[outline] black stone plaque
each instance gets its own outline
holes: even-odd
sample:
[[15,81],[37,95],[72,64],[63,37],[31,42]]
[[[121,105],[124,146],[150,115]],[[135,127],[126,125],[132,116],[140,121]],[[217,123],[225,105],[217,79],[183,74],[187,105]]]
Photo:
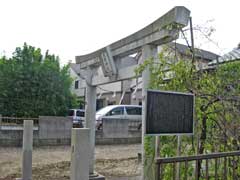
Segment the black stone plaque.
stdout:
[[147,95],[146,119],[146,129],[145,133],[149,135],[161,135],[166,134],[164,135],[170,134],[174,135],[177,134],[193,134],[193,122],[194,100],[194,95],[192,94],[175,92],[148,90]]

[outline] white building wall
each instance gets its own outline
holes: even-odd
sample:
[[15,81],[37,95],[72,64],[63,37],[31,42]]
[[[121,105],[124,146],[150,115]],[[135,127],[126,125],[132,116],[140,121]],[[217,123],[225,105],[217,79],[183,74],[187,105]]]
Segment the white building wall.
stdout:
[[78,81],[79,83],[78,87],[80,87],[80,83],[82,83],[82,80],[73,69],[70,68],[70,75],[73,80],[70,90],[71,90],[71,92],[79,97],[84,96],[84,89],[79,89],[81,88],[76,89],[75,86],[75,81]]

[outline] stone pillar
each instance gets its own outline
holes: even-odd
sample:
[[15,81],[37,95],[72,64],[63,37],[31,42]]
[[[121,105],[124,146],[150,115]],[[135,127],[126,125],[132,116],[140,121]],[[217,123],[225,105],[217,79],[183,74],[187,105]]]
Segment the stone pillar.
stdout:
[[24,124],[23,141],[23,146],[22,163],[22,180],[32,180],[32,155],[33,137],[33,121],[31,120],[24,120]]
[[[146,180],[148,178],[145,176],[144,169],[145,156],[144,145],[145,125],[146,123],[146,110],[147,94],[147,90],[149,86],[150,78],[150,74],[149,67],[146,67],[142,74],[142,180]],[[157,46],[147,45],[146,45],[142,47],[142,57],[143,61],[148,59],[151,58],[155,58],[157,55]]]
[[71,146],[71,156],[70,179],[73,180],[88,180],[89,178],[89,160],[90,154],[91,152],[89,151],[90,147],[90,129],[86,128],[74,128],[72,129]]
[[86,128],[89,128],[90,130],[90,137],[89,141],[90,143],[90,147],[89,151],[91,152],[90,154],[90,158],[89,171],[90,175],[93,174],[94,174],[94,170],[95,156],[94,157],[95,151],[95,123],[96,105],[96,86],[92,86],[86,83],[86,105],[85,112]]

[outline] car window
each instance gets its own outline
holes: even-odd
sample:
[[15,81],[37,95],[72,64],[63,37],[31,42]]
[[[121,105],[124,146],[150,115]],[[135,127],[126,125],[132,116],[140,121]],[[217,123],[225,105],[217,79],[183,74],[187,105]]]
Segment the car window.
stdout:
[[105,115],[109,116],[122,115],[124,114],[124,107],[117,107],[113,109],[111,111]]
[[76,116],[84,117],[85,114],[84,111],[80,111],[78,110],[76,114],[78,115]]
[[141,107],[126,107],[126,111],[128,115],[141,115],[142,114],[142,110]]

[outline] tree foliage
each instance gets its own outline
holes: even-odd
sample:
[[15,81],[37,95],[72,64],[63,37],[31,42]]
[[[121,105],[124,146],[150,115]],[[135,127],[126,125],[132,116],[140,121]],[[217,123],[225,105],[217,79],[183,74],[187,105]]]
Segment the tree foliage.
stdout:
[[71,79],[69,75],[68,66],[60,68],[59,59],[57,56],[50,54],[47,50],[44,55],[41,53],[41,49],[30,46],[25,43],[22,47],[17,47],[11,58],[1,57],[0,60],[0,113],[4,116],[33,117],[41,115],[65,115],[66,111],[71,105],[74,99],[70,92]]

